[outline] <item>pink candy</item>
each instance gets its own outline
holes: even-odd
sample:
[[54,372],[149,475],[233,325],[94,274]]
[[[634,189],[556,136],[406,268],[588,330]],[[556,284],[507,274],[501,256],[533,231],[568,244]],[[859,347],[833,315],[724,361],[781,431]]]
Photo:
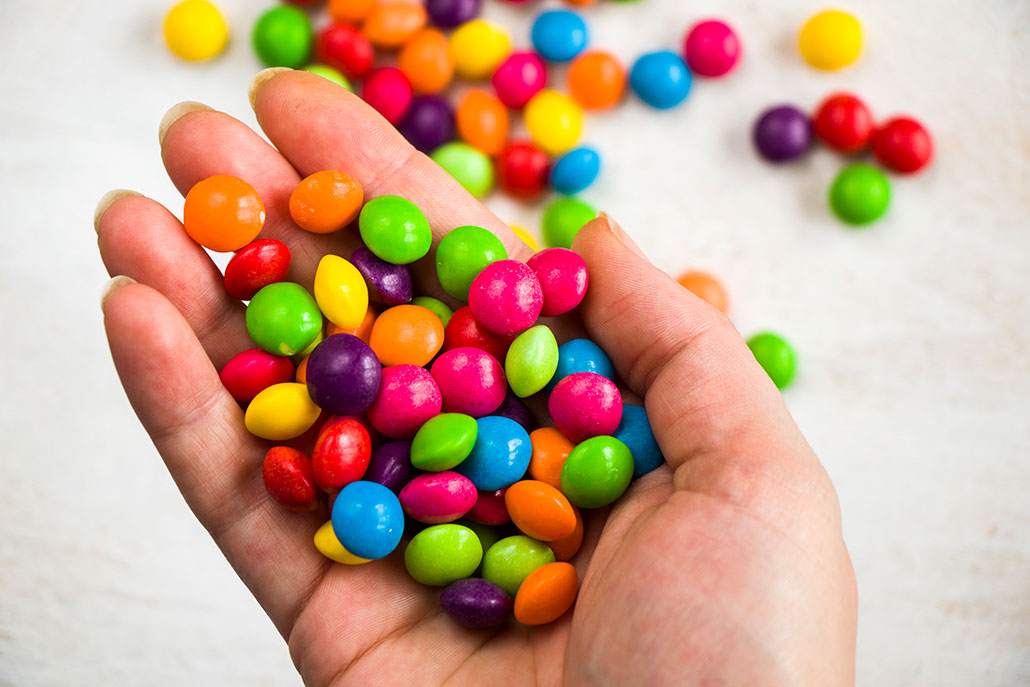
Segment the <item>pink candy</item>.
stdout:
[[492,262],[476,276],[470,287],[468,305],[477,322],[493,333],[505,335],[514,335],[522,332],[534,324],[542,310],[544,298],[541,285],[533,270],[524,263],[510,259]]
[[459,347],[445,352],[432,364],[431,373],[439,388],[443,398],[443,411],[451,413],[463,413],[476,418],[493,413],[504,401],[507,386],[503,370],[499,362],[489,354],[477,348]]
[[568,312],[580,304],[587,292],[589,278],[586,264],[580,256],[567,248],[556,247],[543,250],[535,254],[527,261],[527,265],[534,271],[541,285],[544,299],[541,315],[545,317],[555,317]]
[[384,368],[379,391],[375,399],[366,412],[369,421],[376,431],[391,438],[410,439],[425,422],[440,413],[442,408],[442,395],[430,372],[418,366],[406,364]]
[[547,75],[546,68],[542,60],[536,53],[529,51],[513,52],[497,69],[491,79],[498,97],[505,106],[511,109],[520,110],[546,85]]
[[620,424],[622,413],[622,397],[616,385],[606,377],[590,372],[582,372],[567,376],[556,384],[548,400],[548,410],[559,432],[575,444],[595,436],[613,435]]
[[500,489],[495,491],[479,491],[477,500],[472,508],[468,512],[468,518],[474,521],[485,525],[496,526],[509,522],[510,518],[504,498],[506,489]]
[[694,25],[686,36],[684,50],[686,62],[693,72],[706,77],[718,77],[730,72],[740,57],[740,43],[732,28],[719,20],[707,20]]
[[477,492],[475,486],[467,477],[451,471],[422,474],[410,481],[400,492],[399,499],[404,511],[414,519],[427,524],[439,524],[453,522],[470,511],[477,499]]
[[371,71],[365,79],[361,94],[362,98],[392,124],[397,125],[403,120],[409,109],[413,99],[413,89],[411,83],[405,74],[395,67],[380,67]]
[[240,403],[249,403],[260,391],[275,384],[292,381],[294,377],[294,367],[289,358],[277,356],[258,348],[254,348],[239,353],[229,360],[221,370],[220,377],[223,384],[233,397]]

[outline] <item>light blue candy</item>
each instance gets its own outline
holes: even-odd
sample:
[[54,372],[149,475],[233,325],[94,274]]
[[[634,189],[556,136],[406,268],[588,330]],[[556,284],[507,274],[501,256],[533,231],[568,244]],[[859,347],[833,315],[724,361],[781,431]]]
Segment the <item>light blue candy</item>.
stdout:
[[597,344],[587,339],[582,338],[570,340],[558,347],[559,356],[558,365],[554,375],[546,388],[548,394],[560,380],[572,374],[583,372],[590,372],[598,374],[614,381],[616,375],[613,364],[605,352]]
[[544,59],[555,62],[569,62],[585,49],[588,43],[588,31],[584,20],[574,12],[566,10],[552,10],[541,13],[535,20],[531,30],[531,40],[534,48]]
[[633,65],[630,75],[630,85],[639,98],[652,107],[659,109],[668,109],[680,104],[687,96],[690,90],[692,79],[690,71],[682,58],[672,51],[659,51],[642,55]]
[[570,151],[558,159],[552,169],[552,185],[558,193],[569,195],[577,194],[591,185],[596,179],[600,170],[600,157],[597,151],[589,147],[580,147]]
[[645,409],[641,406],[624,404],[621,421],[614,435],[630,449],[634,464],[634,479],[652,471],[663,464],[665,460],[652,431]]
[[496,416],[488,416],[477,419],[478,430],[475,444],[471,454],[453,470],[469,478],[480,491],[492,491],[507,487],[522,478],[528,468],[532,452],[532,447],[528,433],[520,424],[506,417]]
[[404,527],[404,513],[398,498],[389,488],[377,483],[366,481],[355,481],[345,486],[336,497],[331,514],[332,529],[346,550],[357,556],[368,559],[378,559],[387,556],[399,545]]

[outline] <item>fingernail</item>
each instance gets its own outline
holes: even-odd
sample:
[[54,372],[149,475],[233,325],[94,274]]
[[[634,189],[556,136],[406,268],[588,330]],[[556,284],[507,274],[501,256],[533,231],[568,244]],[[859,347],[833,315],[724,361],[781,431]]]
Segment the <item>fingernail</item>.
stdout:
[[193,101],[185,101],[172,106],[165,114],[162,118],[159,127],[159,144],[162,144],[168,131],[175,122],[188,113],[198,111],[211,111],[214,109],[204,104]]
[[646,255],[625,231],[606,212],[602,211],[598,213],[598,217],[604,219],[608,228],[616,239],[620,241],[628,250],[642,258],[647,259]]
[[123,189],[114,189],[104,194],[99,200],[94,213],[94,227],[96,232],[99,233],[99,227],[104,214],[116,201],[129,197],[141,197],[141,194],[131,190]]
[[249,100],[253,110],[256,106],[256,99],[258,91],[261,87],[275,76],[280,73],[293,70],[287,67],[271,67],[258,72],[254,77],[249,87],[248,94]]
[[101,309],[104,310],[107,301],[113,292],[122,287],[137,283],[133,278],[123,275],[117,275],[109,280],[104,286],[101,292]]

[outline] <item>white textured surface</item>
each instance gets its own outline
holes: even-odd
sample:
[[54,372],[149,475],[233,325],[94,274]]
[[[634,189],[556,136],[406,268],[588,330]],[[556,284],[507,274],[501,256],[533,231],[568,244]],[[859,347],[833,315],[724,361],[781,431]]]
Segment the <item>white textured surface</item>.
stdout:
[[[747,58],[732,79],[697,83],[685,107],[660,115],[634,103],[589,119],[588,138],[599,143],[607,163],[602,182],[586,195],[624,224],[662,268],[709,268],[727,282],[742,333],[770,327],[787,335],[800,351],[801,374],[787,401],[836,482],[861,592],[858,683],[867,687],[1030,684],[1030,162],[1030,5],[1024,0],[850,0],[867,31],[867,50],[859,65],[839,74],[815,73],[794,54],[793,35],[819,1],[648,0],[635,6],[603,3],[587,11],[596,42],[627,57],[677,43],[689,22],[707,15],[727,17],[743,38]],[[184,505],[122,394],[106,349],[97,301],[104,276],[89,221],[95,201],[110,187],[131,187],[180,209],[180,200],[159,165],[155,128],[164,110],[176,101],[195,98],[252,122],[245,87],[257,68],[244,38],[264,2],[222,0],[237,37],[226,56],[202,67],[180,64],[164,51],[158,35],[165,2],[0,1],[0,224],[6,240],[0,253],[3,383],[0,411],[3,451],[0,485],[0,685],[297,684],[280,638]],[[881,115],[908,111],[924,120],[936,136],[937,161],[925,175],[894,180],[894,203],[888,218],[868,230],[849,231],[830,218],[822,200],[840,160],[822,150],[793,168],[769,169],[749,150],[748,131],[756,112],[773,102],[792,101],[806,108],[839,87],[855,89]],[[523,45],[529,13],[486,0],[491,15],[505,18]],[[495,198],[490,204],[506,217],[535,227],[537,211]]]

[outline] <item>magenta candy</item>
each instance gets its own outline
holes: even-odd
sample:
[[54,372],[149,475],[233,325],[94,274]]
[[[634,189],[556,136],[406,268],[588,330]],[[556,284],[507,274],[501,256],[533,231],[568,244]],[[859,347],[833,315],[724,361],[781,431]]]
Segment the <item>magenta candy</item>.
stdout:
[[510,517],[505,502],[506,487],[493,491],[479,491],[475,503],[467,513],[469,519],[485,525],[495,526],[502,525],[510,521]]
[[410,462],[410,455],[411,441],[392,441],[383,444],[373,449],[368,467],[363,478],[367,481],[379,483],[397,493],[416,476],[417,471]]
[[260,391],[275,384],[292,381],[294,374],[294,366],[289,358],[277,356],[258,348],[254,348],[239,353],[229,360],[221,370],[220,377],[223,384],[232,396],[240,403],[249,403]]
[[620,423],[622,414],[622,397],[616,385],[606,377],[590,372],[582,372],[567,376],[554,387],[548,400],[548,410],[558,431],[575,444],[595,436],[614,435]]
[[458,347],[445,352],[432,363],[431,372],[442,394],[444,412],[465,414],[477,418],[493,413],[503,402],[507,388],[503,369],[499,362],[489,354],[479,349],[470,347]]
[[414,519],[427,524],[440,524],[453,522],[466,514],[477,501],[477,492],[473,483],[466,477],[450,470],[437,473],[428,473],[417,476],[402,489],[399,495],[400,502],[405,512]]
[[534,271],[542,287],[544,301],[541,313],[542,317],[555,317],[566,313],[578,306],[585,296],[588,288],[589,277],[585,261],[573,251],[566,248],[557,247],[545,249],[535,254],[527,261],[527,265]]
[[407,265],[395,265],[382,260],[365,246],[354,251],[350,259],[351,264],[361,273],[368,287],[369,297],[374,303],[390,306],[408,303],[412,298],[412,278]]
[[362,98],[392,124],[397,125],[402,122],[407,114],[413,99],[413,89],[408,77],[396,67],[380,67],[374,69],[366,75],[361,94]]
[[405,364],[382,369],[382,378],[378,395],[369,407],[366,414],[374,429],[387,437],[398,439],[411,439],[424,422],[440,413],[442,408],[442,397],[435,381],[429,372],[423,368]]
[[546,86],[547,74],[545,64],[536,53],[529,51],[513,52],[496,70],[491,79],[499,100],[508,108],[518,110],[524,108],[531,98]]
[[532,326],[540,315],[544,300],[543,291],[536,274],[525,264],[511,258],[490,263],[474,278],[469,291],[468,305],[475,319],[484,327],[495,334],[508,335],[518,334]]
[[736,64],[740,55],[740,41],[732,29],[722,21],[708,20],[695,24],[687,34],[684,46],[685,59],[692,72],[705,77],[717,77],[727,74]]

